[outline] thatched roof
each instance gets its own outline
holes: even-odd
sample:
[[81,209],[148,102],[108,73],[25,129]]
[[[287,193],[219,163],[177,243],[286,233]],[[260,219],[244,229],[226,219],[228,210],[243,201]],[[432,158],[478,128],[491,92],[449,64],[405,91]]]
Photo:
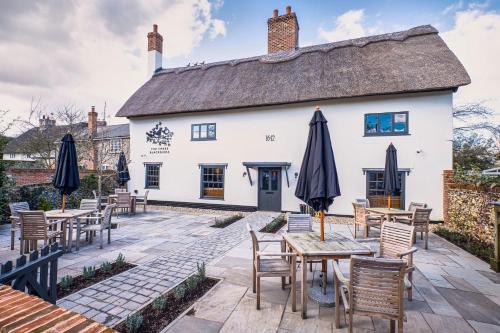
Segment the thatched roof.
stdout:
[[470,79],[464,67],[439,36],[437,30],[431,26],[421,26],[405,31],[300,48],[296,50],[255,57],[194,66],[159,70],[153,77],[135,92],[118,112],[116,116],[129,117],[229,109],[341,98],[453,89],[470,83]]

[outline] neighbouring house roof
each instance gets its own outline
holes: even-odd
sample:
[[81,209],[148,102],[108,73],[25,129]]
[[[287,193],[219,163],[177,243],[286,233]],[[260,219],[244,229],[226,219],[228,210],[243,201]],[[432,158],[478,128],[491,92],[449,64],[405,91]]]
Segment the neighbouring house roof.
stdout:
[[[41,135],[39,126],[28,130],[17,137],[11,139],[4,149],[2,153],[33,153],[28,150],[32,146],[31,142]],[[94,137],[99,140],[101,131],[104,135],[104,139],[129,137],[129,124],[121,124],[119,125],[114,125],[98,127],[97,132]],[[55,142],[58,142],[68,130],[69,125],[56,125],[43,129],[44,133],[43,135],[45,139],[49,138]],[[88,129],[86,121],[75,125],[74,126],[73,135],[76,140],[88,138]]]
[[96,140],[97,139],[101,138],[101,134],[104,139],[113,138],[119,138],[128,137],[130,136],[129,125],[130,124],[120,124],[116,125],[111,125],[103,127],[99,127],[97,130],[97,134],[95,136]]
[[300,48],[296,50],[275,53],[262,56],[185,67],[160,70],[131,96],[118,112],[116,116],[129,117],[229,109],[354,97],[441,90],[453,89],[470,83],[470,79],[464,67],[438,34],[434,27],[426,25],[404,31]]

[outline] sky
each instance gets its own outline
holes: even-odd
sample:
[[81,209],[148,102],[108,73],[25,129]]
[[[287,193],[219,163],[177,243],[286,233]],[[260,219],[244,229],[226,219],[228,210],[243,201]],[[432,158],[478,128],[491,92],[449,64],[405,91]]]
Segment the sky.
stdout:
[[[500,114],[500,0],[480,2],[462,0],[434,1],[398,1],[394,0],[336,1],[304,1],[171,0],[90,0],[70,1],[0,0],[0,110],[8,110],[7,119],[27,119],[32,99],[39,100],[47,115],[57,108],[70,105],[87,112],[93,104],[102,118],[105,104],[108,124],[124,123],[127,119],[113,117],[124,103],[147,79],[147,33],[152,31],[152,24],[156,23],[164,39],[163,50],[163,67],[177,67],[200,61],[211,62],[259,55],[267,53],[267,21],[276,7],[283,14],[286,6],[291,5],[299,20],[299,45],[304,46],[408,29],[417,25],[431,24],[440,31],[440,35],[464,65],[472,79],[472,85],[460,88],[454,97],[454,105],[483,101]],[[14,126],[7,134],[14,135],[19,134],[20,127]]]

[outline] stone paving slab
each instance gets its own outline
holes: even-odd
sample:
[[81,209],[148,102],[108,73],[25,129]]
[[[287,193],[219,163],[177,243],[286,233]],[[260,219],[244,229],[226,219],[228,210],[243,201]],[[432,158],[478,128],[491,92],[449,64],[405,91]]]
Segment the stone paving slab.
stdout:
[[[85,314],[95,320],[110,326],[115,324],[153,299],[169,290],[196,271],[198,263],[207,263],[222,255],[249,237],[245,224],[250,223],[258,230],[275,217],[277,213],[265,213],[257,212],[242,219],[225,228],[198,237],[184,238],[185,245],[167,252],[146,263],[101,282],[58,301],[58,304],[64,304],[67,309],[85,310]],[[146,240],[129,246],[136,251],[143,250],[143,246],[148,246]],[[183,218],[187,221],[201,218],[197,216],[193,218]],[[153,242],[153,247],[163,243],[163,242]],[[175,227],[182,226],[182,220]],[[202,228],[211,228],[205,224]]]

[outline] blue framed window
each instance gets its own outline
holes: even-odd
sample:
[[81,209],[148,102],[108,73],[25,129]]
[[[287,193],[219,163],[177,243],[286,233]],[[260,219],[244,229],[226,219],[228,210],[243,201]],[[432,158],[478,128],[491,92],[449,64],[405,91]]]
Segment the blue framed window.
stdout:
[[192,124],[191,127],[191,140],[194,141],[199,141],[216,140],[216,124],[214,123],[205,123],[203,124]]
[[158,189],[160,188],[159,183],[160,185],[160,168],[162,164],[160,163],[145,163],[145,188],[148,189]]
[[364,132],[365,136],[381,136],[402,135],[406,135],[409,133],[408,124],[409,126],[408,111],[403,111],[401,112],[375,113],[365,114],[364,128]]
[[225,171],[226,165],[200,165],[201,171],[201,178],[200,185],[201,183],[200,196],[201,198],[210,199],[217,199],[224,200],[225,176]]

